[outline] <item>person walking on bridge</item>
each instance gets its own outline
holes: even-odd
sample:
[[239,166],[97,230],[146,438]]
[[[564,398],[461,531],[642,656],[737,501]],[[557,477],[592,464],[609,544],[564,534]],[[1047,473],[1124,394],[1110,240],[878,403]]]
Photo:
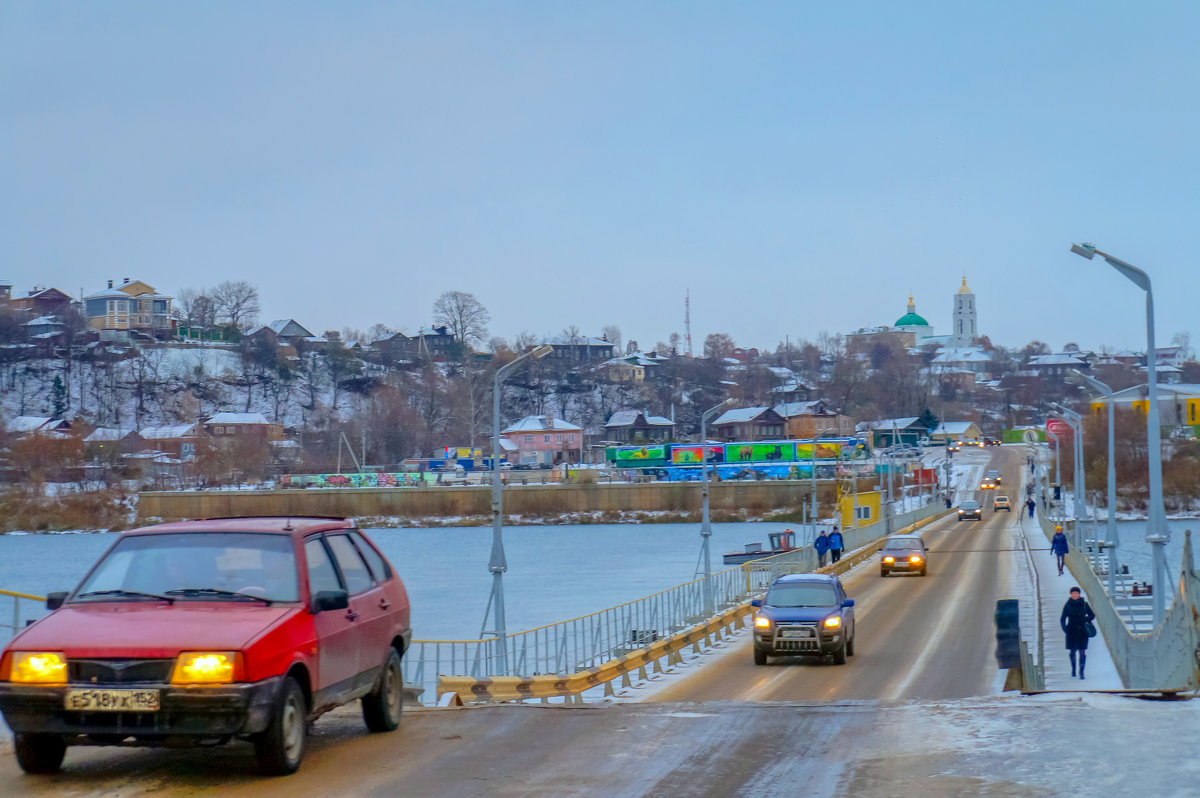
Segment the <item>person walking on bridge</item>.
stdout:
[[1070,597],[1064,605],[1060,618],[1060,624],[1066,636],[1066,643],[1072,668],[1071,677],[1076,676],[1076,666],[1078,657],[1078,673],[1080,680],[1084,679],[1084,673],[1086,662],[1086,653],[1089,637],[1095,632],[1091,622],[1095,619],[1095,614],[1086,600],[1082,598],[1080,588],[1074,585],[1069,592]]
[[830,546],[828,537],[822,527],[814,541],[813,545],[818,557],[818,567],[824,567],[826,558],[826,554]]
[[1056,557],[1056,562],[1059,576],[1063,575],[1064,569],[1065,557],[1069,550],[1069,544],[1061,525],[1057,525],[1051,543],[1051,551]]
[[831,559],[831,563],[835,563],[840,560],[844,547],[843,537],[839,530],[838,526],[834,525],[832,531],[828,537]]

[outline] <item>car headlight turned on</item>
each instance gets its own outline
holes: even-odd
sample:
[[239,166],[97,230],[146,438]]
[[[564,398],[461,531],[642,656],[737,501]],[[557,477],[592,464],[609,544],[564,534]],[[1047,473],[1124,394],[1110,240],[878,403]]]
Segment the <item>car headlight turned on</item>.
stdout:
[[841,618],[838,616],[832,616],[824,619],[824,627],[828,629],[835,629],[841,627]]
[[909,558],[911,563],[918,563],[921,561],[921,557],[918,555],[913,555]]
[[7,655],[5,663],[0,664],[0,680],[6,680],[13,683],[28,684],[59,685],[67,683],[67,660],[61,652],[26,652],[16,651]]
[[883,558],[883,562],[888,563],[893,563],[894,561],[894,557],[889,555]]
[[229,683],[241,680],[244,669],[240,652],[227,651],[223,652],[182,652],[177,659],[171,677],[171,684],[210,684]]
[[769,629],[771,624],[770,620],[768,618],[761,616],[757,616],[755,619],[755,627],[758,629]]

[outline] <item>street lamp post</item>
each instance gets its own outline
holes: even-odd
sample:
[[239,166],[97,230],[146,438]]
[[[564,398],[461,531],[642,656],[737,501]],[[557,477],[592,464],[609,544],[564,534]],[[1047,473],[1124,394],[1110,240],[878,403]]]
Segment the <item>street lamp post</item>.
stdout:
[[1080,414],[1053,402],[1051,405],[1072,428],[1074,477],[1073,500],[1073,512],[1075,520],[1073,532],[1075,548],[1082,549],[1084,541],[1082,521],[1086,514],[1085,488],[1083,466],[1082,418]]
[[709,489],[707,439],[707,421],[715,413],[735,403],[736,399],[728,398],[727,399],[702,413],[701,420],[700,448],[702,484],[702,520],[701,524],[703,575],[705,579],[704,594],[706,615],[712,616],[715,610],[712,592],[710,541],[712,535],[709,510]]
[[816,474],[817,444],[819,435],[830,432],[832,428],[827,428],[818,433],[814,428],[812,443],[810,473],[810,497],[811,515],[810,519],[812,530],[812,539],[815,540],[817,533],[817,526],[818,506],[817,497]]
[[1148,407],[1147,413],[1149,504],[1149,515],[1146,538],[1151,547],[1153,564],[1153,605],[1155,626],[1161,625],[1165,612],[1164,590],[1169,581],[1165,558],[1165,546],[1169,539],[1169,532],[1166,526],[1162,487],[1161,437],[1156,370],[1156,352],[1152,284],[1147,273],[1131,264],[1096,249],[1092,244],[1072,244],[1071,251],[1090,260],[1099,255],[1115,269],[1146,293]]
[[[492,577],[492,587],[484,617],[481,638],[490,634],[496,637],[499,649],[501,675],[507,675],[508,669],[505,610],[503,591],[503,575],[507,568],[502,537],[502,486],[500,466],[500,403],[503,376],[531,356],[539,359],[553,352],[553,347],[543,343],[497,369],[494,378],[492,427],[493,431],[492,486],[491,508],[492,512],[493,542],[488,566]],[[493,630],[487,630],[489,613],[494,620]]]
[[1107,503],[1108,507],[1106,537],[1106,547],[1108,551],[1108,588],[1110,597],[1115,595],[1116,573],[1116,551],[1118,544],[1115,517],[1115,495],[1116,491],[1115,464],[1115,429],[1113,391],[1109,386],[1082,372],[1075,372],[1091,386],[1105,395],[1108,405],[1107,434]]

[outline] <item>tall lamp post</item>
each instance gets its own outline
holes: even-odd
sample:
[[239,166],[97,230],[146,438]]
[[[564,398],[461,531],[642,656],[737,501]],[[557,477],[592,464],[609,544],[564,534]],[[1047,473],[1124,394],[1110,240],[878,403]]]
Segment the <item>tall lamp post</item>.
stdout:
[[1079,371],[1075,372],[1092,387],[1106,396],[1108,407],[1107,432],[1107,503],[1108,507],[1106,535],[1106,547],[1108,551],[1108,588],[1110,597],[1115,595],[1117,537],[1115,517],[1115,495],[1116,491],[1115,464],[1115,429],[1113,391],[1107,384]]
[[702,493],[702,519],[700,532],[702,539],[701,556],[703,564],[705,611],[711,617],[714,613],[714,604],[710,577],[712,573],[710,548],[711,528],[709,509],[709,492],[707,430],[707,422],[712,415],[736,402],[734,398],[728,398],[719,404],[703,412],[701,416],[700,446]]
[[1152,285],[1148,274],[1139,268],[1095,248],[1092,244],[1072,244],[1071,251],[1090,260],[1099,255],[1115,269],[1146,293],[1148,409],[1147,413],[1149,504],[1149,515],[1146,538],[1151,547],[1153,566],[1153,608],[1155,625],[1160,626],[1165,612],[1164,590],[1169,581],[1165,558],[1165,546],[1169,538],[1163,503],[1161,449],[1161,438],[1156,369],[1156,353]]
[[[500,406],[502,380],[505,375],[529,357],[540,359],[553,352],[553,347],[543,343],[497,369],[494,379],[492,428],[493,436],[492,482],[491,507],[492,511],[493,541],[488,567],[492,577],[492,587],[484,617],[481,636],[494,635],[498,641],[500,658],[500,675],[508,674],[506,631],[506,621],[503,590],[503,575],[507,568],[502,538],[502,486],[500,464]],[[487,630],[489,614],[495,623],[492,630]]]
[[1073,445],[1072,449],[1074,478],[1073,499],[1073,512],[1075,519],[1073,534],[1075,539],[1075,546],[1082,549],[1084,541],[1082,520],[1086,515],[1085,488],[1083,466],[1082,415],[1055,403],[1050,404],[1072,428]]

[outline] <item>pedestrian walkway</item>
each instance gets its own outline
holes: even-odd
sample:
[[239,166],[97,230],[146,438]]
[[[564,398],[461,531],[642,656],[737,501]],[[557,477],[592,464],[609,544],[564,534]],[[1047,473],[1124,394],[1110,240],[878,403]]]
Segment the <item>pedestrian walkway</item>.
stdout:
[[[1036,577],[1034,581],[1042,608],[1042,629],[1045,659],[1042,665],[1046,690],[1101,690],[1122,689],[1123,685],[1101,634],[1091,639],[1087,650],[1086,679],[1071,678],[1071,667],[1064,634],[1060,625],[1060,617],[1063,606],[1069,597],[1069,589],[1077,584],[1067,569],[1059,576],[1054,555],[1036,517],[1030,518],[1025,511],[1017,516],[1020,534],[1024,535],[1031,551]],[[1102,594],[1098,596],[1084,596],[1089,603],[1107,601],[1107,597]],[[1040,505],[1036,512],[1041,513]]]

